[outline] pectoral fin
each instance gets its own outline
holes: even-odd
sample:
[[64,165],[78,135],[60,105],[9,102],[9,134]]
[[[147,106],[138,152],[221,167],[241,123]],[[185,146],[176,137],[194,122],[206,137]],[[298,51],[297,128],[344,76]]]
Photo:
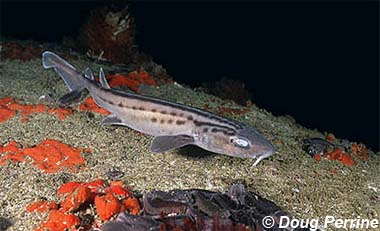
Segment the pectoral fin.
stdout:
[[105,125],[121,125],[124,123],[121,121],[122,120],[118,118],[114,115],[112,114],[107,116],[102,119],[101,123]]
[[181,147],[194,143],[194,141],[193,137],[182,135],[178,135],[180,136],[161,136],[155,137],[151,144],[150,149],[153,152],[157,153],[164,152]]

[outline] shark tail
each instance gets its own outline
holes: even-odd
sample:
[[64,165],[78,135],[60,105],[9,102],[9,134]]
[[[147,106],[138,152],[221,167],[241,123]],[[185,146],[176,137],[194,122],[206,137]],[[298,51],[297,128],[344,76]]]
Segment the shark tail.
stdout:
[[71,93],[72,92],[74,91],[78,92],[82,91],[85,87],[85,82],[81,72],[79,72],[76,68],[60,57],[54,53],[49,51],[45,51],[42,55],[42,63],[44,68],[46,69],[51,68],[55,68],[54,69],[64,81]]
[[85,77],[73,66],[63,59],[54,53],[49,51],[45,51],[42,55],[42,64],[45,69],[52,68],[55,70],[64,81],[70,91],[65,95],[58,99],[58,103],[62,106],[66,106],[70,104],[76,103],[82,100],[87,94],[85,90],[85,78],[93,78],[91,71],[88,68],[84,74]]

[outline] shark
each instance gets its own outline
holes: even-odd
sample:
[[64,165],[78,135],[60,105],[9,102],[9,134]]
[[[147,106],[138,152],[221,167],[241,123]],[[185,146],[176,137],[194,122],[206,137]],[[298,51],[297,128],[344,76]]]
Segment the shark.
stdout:
[[117,125],[126,126],[130,128],[149,135],[154,136],[150,146],[151,153],[162,153],[188,145],[194,145],[211,152],[235,157],[257,159],[252,166],[256,166],[262,159],[272,156],[275,152],[274,146],[260,133],[255,128],[234,120],[228,119],[204,110],[163,99],[111,88],[108,83],[102,68],[100,68],[99,75],[99,82],[95,81],[94,75],[88,67],[82,72],[54,53],[50,51],[45,51],[42,55],[42,64],[45,69],[52,68],[63,80],[68,88],[68,93],[61,98],[60,102],[66,104],[78,98],[84,90],[87,90],[94,100],[96,104],[110,112],[111,114],[103,118],[101,123],[105,125]]

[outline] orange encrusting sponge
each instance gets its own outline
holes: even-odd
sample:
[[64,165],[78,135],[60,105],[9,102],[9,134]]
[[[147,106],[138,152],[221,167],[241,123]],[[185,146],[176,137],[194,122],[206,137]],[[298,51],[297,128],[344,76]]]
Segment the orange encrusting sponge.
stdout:
[[27,160],[29,156],[32,160],[32,164],[38,168],[46,173],[53,173],[67,169],[73,172],[75,172],[81,167],[85,166],[85,160],[81,155],[82,151],[90,152],[88,149],[78,148],[73,148],[65,144],[55,140],[50,139],[46,139],[36,146],[35,147],[27,148],[22,149],[18,143],[14,141],[9,142],[6,146],[0,146],[0,165],[4,165],[7,160],[16,161],[22,162]]
[[121,212],[128,212],[136,215],[141,212],[140,204],[138,199],[132,196],[132,194],[122,182],[118,181],[114,182],[110,182],[109,186],[101,179],[99,179],[94,181],[85,183],[79,182],[69,182],[61,185],[57,191],[57,196],[61,198],[61,203],[56,203],[53,201],[40,201],[34,202],[28,205],[26,210],[29,212],[46,212],[50,213],[48,219],[42,223],[40,227],[35,229],[35,231],[55,231],[78,230],[85,230],[90,227],[82,227],[83,222],[80,214],[87,211],[91,208],[94,208],[92,216],[92,223],[89,225],[93,228],[99,228],[99,223],[112,219],[113,217]]
[[14,99],[10,97],[5,97],[7,98],[1,98],[0,101],[0,123],[8,120],[15,116],[16,116],[17,113],[21,115],[22,119],[22,122],[26,122],[28,121],[28,117],[30,114],[41,113],[48,112],[46,113],[57,115],[59,119],[63,120],[69,115],[73,113],[73,110],[68,108],[54,108],[48,109],[46,105],[41,104],[33,105],[24,105],[20,104]]

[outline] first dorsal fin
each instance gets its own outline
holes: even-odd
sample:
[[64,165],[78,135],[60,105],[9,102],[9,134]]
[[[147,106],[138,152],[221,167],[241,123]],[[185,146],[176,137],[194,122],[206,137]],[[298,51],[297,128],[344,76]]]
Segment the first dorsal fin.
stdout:
[[100,82],[101,86],[102,87],[106,89],[110,89],[110,87],[106,79],[104,72],[102,68],[100,68],[99,75]]
[[84,72],[85,77],[91,80],[94,80],[94,76],[92,70],[88,67],[87,67]]

